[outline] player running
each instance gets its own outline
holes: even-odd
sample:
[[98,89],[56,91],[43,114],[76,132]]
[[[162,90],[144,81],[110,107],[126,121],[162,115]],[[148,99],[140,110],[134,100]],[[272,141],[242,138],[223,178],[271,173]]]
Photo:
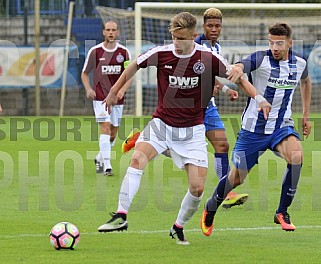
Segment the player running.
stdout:
[[237,139],[233,152],[232,160],[234,165],[228,176],[221,179],[216,188],[211,198],[207,199],[201,220],[201,228],[204,235],[208,236],[212,233],[215,214],[229,192],[238,185],[242,184],[252,167],[258,163],[258,158],[268,149],[274,151],[276,155],[280,156],[286,160],[287,166],[283,179],[279,205],[274,216],[274,222],[281,225],[282,230],[293,232],[296,228],[291,221],[288,211],[296,192],[302,166],[303,154],[299,134],[295,131],[291,108],[293,93],[300,82],[303,109],[302,126],[303,135],[308,137],[311,131],[311,125],[309,119],[311,95],[311,85],[306,58],[292,50],[292,28],[286,23],[277,23],[269,27],[269,50],[255,52],[245,59],[240,61],[232,71],[243,71],[247,73],[250,81],[258,90],[259,94],[257,98],[259,102],[265,98],[273,106],[267,121],[257,109],[257,104],[254,99],[249,99],[242,115],[242,127]]
[[[206,130],[206,136],[209,141],[215,150],[214,159],[214,166],[219,180],[223,177],[227,175],[230,169],[228,153],[229,151],[229,146],[225,130],[224,124],[219,114],[218,109],[215,103],[215,97],[213,96],[210,101],[205,112],[204,118],[204,122]],[[203,15],[203,27],[204,33],[196,37],[195,42],[211,49],[219,55],[221,52],[221,47],[218,41],[222,27],[222,14],[220,10],[215,8],[208,8]],[[236,205],[240,205],[247,201],[248,197],[246,193],[239,194],[235,192],[231,191],[227,196],[222,205],[225,208],[229,208]],[[126,139],[122,144],[122,152],[125,153],[134,148],[140,132],[137,128],[130,132],[130,133]],[[215,83],[219,83],[219,88],[229,96],[231,100],[236,100],[238,97],[238,93],[232,89],[218,82]],[[163,153],[168,156],[169,156],[168,150]]]
[[[174,163],[180,168],[185,169],[188,179],[188,190],[183,200],[176,220],[170,230],[170,236],[176,239],[178,244],[185,245],[189,244],[184,235],[183,228],[192,217],[198,209],[202,198],[208,165],[207,154],[207,144],[205,138],[205,128],[203,118],[203,112],[211,98],[216,76],[227,77],[227,65],[224,59],[210,50],[194,42],[196,23],[196,18],[188,12],[182,12],[173,17],[170,26],[170,31],[172,35],[173,44],[155,47],[143,54],[130,64],[112,88],[105,101],[109,111],[113,110],[112,105],[116,104],[118,92],[128,79],[132,78],[139,69],[151,66],[157,66],[158,104],[151,120],[140,135],[119,192],[118,209],[108,222],[98,227],[98,232],[109,232],[128,229],[127,215],[133,199],[139,188],[143,171],[148,162],[169,148]],[[233,82],[237,81],[242,88],[252,97],[256,97],[256,89],[240,75],[234,74],[229,78]],[[270,104],[264,100],[260,105],[266,118],[270,109]]]

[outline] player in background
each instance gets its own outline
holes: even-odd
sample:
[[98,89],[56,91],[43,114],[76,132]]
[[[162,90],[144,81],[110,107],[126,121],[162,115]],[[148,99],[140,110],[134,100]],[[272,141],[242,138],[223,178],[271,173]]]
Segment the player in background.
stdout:
[[[173,44],[155,47],[140,56],[130,64],[112,88],[105,101],[109,111],[113,111],[111,106],[117,103],[118,92],[128,79],[132,78],[139,69],[151,66],[157,67],[158,104],[152,119],[139,136],[128,168],[120,189],[119,195],[118,208],[109,221],[98,228],[98,232],[110,232],[128,229],[127,215],[132,202],[139,188],[143,171],[148,162],[169,148],[174,163],[180,168],[185,169],[188,179],[188,190],[184,197],[176,220],[170,231],[170,236],[176,239],[178,244],[185,245],[189,244],[184,235],[183,228],[198,209],[202,198],[208,165],[207,154],[207,144],[205,138],[205,128],[203,118],[203,113],[212,95],[216,76],[227,77],[226,73],[228,69],[224,59],[210,50],[194,42],[196,35],[196,18],[188,12],[182,12],[173,17],[169,29],[172,35]],[[256,97],[256,89],[246,80],[242,78],[243,72],[241,75],[235,74],[228,78],[233,82],[238,81],[240,86],[252,97]],[[260,105],[266,118],[270,109],[270,104],[263,100]]]
[[[215,93],[211,99],[205,112],[204,121],[206,132],[206,137],[212,145],[215,151],[214,156],[214,165],[218,179],[219,180],[228,174],[230,169],[228,153],[229,151],[229,145],[225,131],[224,123],[221,118],[215,103]],[[196,37],[195,42],[206,47],[210,48],[218,54],[221,54],[221,45],[217,42],[221,32],[223,15],[220,10],[215,8],[208,8],[203,15],[203,27],[204,33]],[[221,205],[225,208],[229,208],[233,206],[243,204],[248,198],[248,194],[244,193],[241,194],[231,191]],[[234,91],[227,86],[222,84],[220,84],[222,91],[228,94]]]
[[[112,176],[113,172],[110,159],[111,153],[111,148],[114,146],[117,132],[122,117],[124,98],[118,101],[113,110],[111,115],[108,114],[103,103],[110,90],[130,62],[131,56],[128,49],[117,42],[119,32],[117,23],[113,21],[109,21],[104,24],[103,34],[105,38],[103,42],[91,48],[88,53],[83,68],[81,78],[86,91],[86,96],[93,100],[93,107],[96,119],[100,126],[99,148],[100,150],[95,160],[96,169],[96,173],[104,173],[105,176]],[[131,79],[124,86],[125,91],[131,84]],[[92,74],[92,82],[90,79],[91,72]]]
[[201,220],[201,228],[206,237],[212,233],[215,214],[228,193],[237,186],[243,183],[250,170],[258,162],[258,158],[268,149],[272,150],[276,155],[285,159],[287,166],[282,183],[279,205],[274,216],[274,222],[281,225],[282,230],[293,232],[296,228],[291,221],[288,211],[296,192],[303,160],[303,153],[299,135],[294,128],[294,123],[291,117],[291,105],[294,92],[299,82],[301,91],[303,112],[302,123],[303,136],[308,137],[311,131],[311,125],[309,119],[311,95],[311,85],[306,58],[292,50],[292,29],[287,23],[277,23],[270,26],[268,30],[269,50],[259,51],[252,54],[245,59],[240,61],[232,71],[244,71],[258,91],[258,100],[266,100],[273,106],[267,121],[263,115],[257,112],[257,104],[250,97],[242,115],[242,127],[233,150],[232,161],[234,165],[228,176],[221,179],[216,188],[211,198],[207,199]]

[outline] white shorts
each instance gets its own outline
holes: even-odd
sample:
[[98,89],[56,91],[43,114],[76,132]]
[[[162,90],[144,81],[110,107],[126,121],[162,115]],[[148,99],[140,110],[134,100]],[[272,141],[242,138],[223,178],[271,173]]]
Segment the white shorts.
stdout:
[[102,101],[93,100],[93,107],[95,114],[96,121],[97,123],[104,122],[109,122],[115,127],[119,127],[122,116],[123,109],[123,105],[116,105],[112,107],[112,111],[110,115],[108,113],[105,109],[105,103],[102,103]]
[[160,154],[168,149],[170,150],[172,159],[177,167],[184,168],[184,164],[193,164],[200,167],[208,167],[207,144],[205,137],[205,127],[203,124],[190,127],[179,128],[166,125],[161,119],[155,118],[149,122],[140,135],[136,143],[142,142],[146,142],[152,145],[156,150]]

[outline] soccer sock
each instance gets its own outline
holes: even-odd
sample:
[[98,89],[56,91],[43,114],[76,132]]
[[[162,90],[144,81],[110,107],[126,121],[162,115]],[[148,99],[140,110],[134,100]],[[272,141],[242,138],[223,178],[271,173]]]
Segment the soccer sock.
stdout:
[[103,160],[100,150],[96,156],[96,160],[101,163],[103,163]]
[[233,186],[229,183],[228,178],[227,176],[224,176],[219,182],[214,192],[212,197],[208,200],[206,209],[209,211],[214,211],[216,212],[218,208],[224,200],[229,192],[233,189]]
[[143,170],[139,170],[132,167],[128,167],[126,174],[122,182],[122,183],[119,194],[119,199],[117,212],[120,213],[127,213],[134,197],[136,194],[139,188],[141,180],[141,177],[143,173]]
[[294,198],[299,180],[302,164],[297,165],[289,164],[288,163],[283,180],[281,194],[279,206],[276,212],[279,213],[283,212],[287,212],[287,209],[291,204]]
[[194,214],[198,209],[202,198],[203,197],[203,193],[200,197],[196,197],[191,194],[188,190],[185,196],[182,201],[180,210],[179,211],[175,224],[177,224],[178,227],[183,227],[187,222]]
[[111,154],[110,136],[110,135],[105,134],[101,134],[100,137],[99,142],[100,150],[103,160],[104,166],[104,170],[108,169],[106,168],[111,168],[110,158]]
[[218,179],[220,180],[229,173],[230,168],[229,164],[228,153],[215,153],[214,156],[214,165]]

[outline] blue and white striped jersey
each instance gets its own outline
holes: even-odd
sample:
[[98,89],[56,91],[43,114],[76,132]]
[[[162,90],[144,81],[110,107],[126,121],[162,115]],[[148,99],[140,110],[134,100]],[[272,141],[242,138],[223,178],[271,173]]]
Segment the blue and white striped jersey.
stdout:
[[274,59],[270,50],[260,51],[254,53],[250,55],[245,59],[240,61],[244,66],[244,72],[248,74],[248,79],[256,88],[259,94],[265,97],[272,107],[268,120],[265,120],[262,112],[257,111],[257,104],[255,100],[251,98],[249,98],[242,115],[242,128],[249,131],[257,133],[270,134],[277,129],[287,126],[294,126],[294,122],[291,118],[292,113],[291,106],[294,92],[300,81],[308,76],[307,61],[303,56],[296,53],[290,49],[289,54],[289,60],[285,61],[279,61]]
[[204,34],[197,36],[194,41],[199,44],[205,47],[209,48],[213,51],[214,51],[218,54],[222,53],[221,52],[221,47],[219,43],[215,43],[214,46],[211,46],[209,42],[206,38]]

